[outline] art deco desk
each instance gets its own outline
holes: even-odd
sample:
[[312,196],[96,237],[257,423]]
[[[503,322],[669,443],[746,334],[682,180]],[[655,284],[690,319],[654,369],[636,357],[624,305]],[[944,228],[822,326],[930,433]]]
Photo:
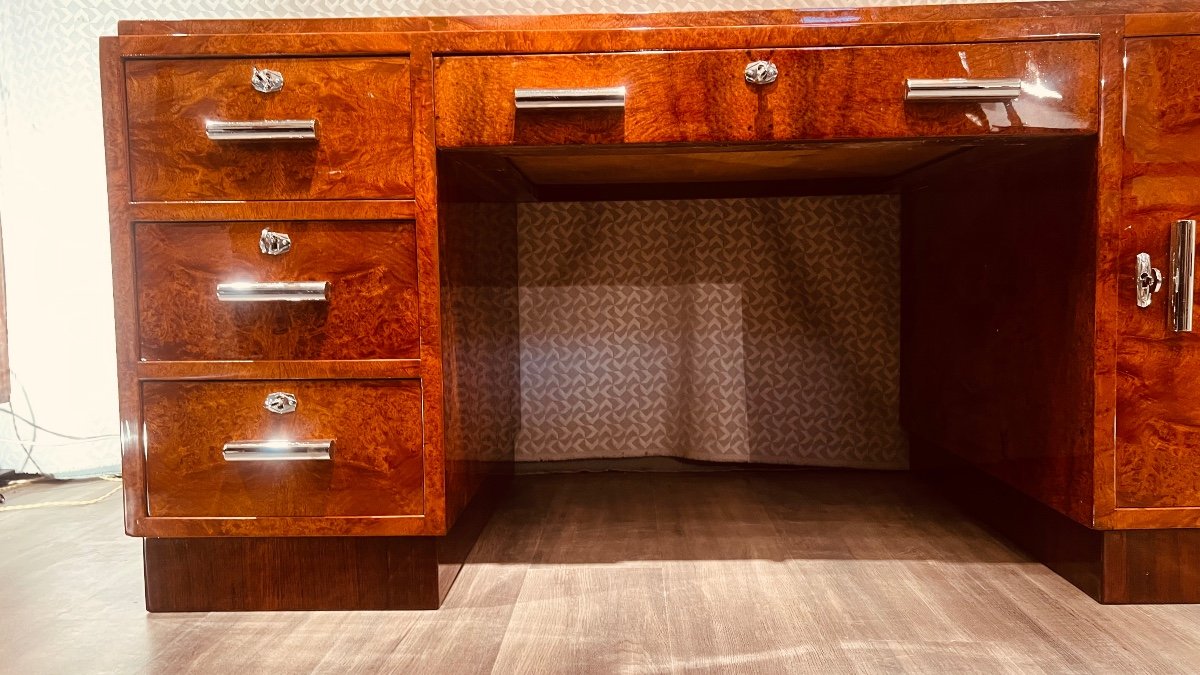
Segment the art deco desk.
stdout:
[[510,468],[519,414],[516,202],[890,192],[902,196],[902,416],[914,466],[1096,599],[1109,602],[1200,602],[1200,341],[1193,332],[1195,222],[1200,204],[1200,3],[1189,0],[1110,1],[871,9],[598,16],[236,21],[124,22],[101,49],[118,345],[126,530],[145,539],[147,605],[150,611],[438,607],[489,511],[489,498]]

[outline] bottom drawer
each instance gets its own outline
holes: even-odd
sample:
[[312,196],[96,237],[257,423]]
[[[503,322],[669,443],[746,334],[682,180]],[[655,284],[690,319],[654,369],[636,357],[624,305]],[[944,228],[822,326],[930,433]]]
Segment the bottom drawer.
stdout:
[[144,440],[146,451],[148,510],[151,517],[403,516],[423,514],[423,485],[421,387],[418,380],[329,380],[321,381],[189,382],[148,382],[143,385]]

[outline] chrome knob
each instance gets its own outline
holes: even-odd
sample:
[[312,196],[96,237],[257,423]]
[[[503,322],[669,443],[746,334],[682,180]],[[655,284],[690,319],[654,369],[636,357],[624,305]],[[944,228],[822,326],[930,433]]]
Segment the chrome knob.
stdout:
[[778,73],[778,69],[774,64],[769,61],[760,60],[752,62],[745,67],[745,78],[746,82],[756,85],[765,85],[773,83],[777,79]]
[[286,414],[295,412],[297,408],[298,402],[295,395],[287,392],[273,392],[268,395],[264,401],[263,407],[270,412],[278,414]]
[[284,80],[283,76],[280,72],[268,69],[260,69],[252,66],[252,72],[251,83],[253,88],[262,93],[272,93],[280,91],[284,85]]
[[259,246],[262,253],[268,255],[276,256],[284,254],[291,250],[292,242],[290,237],[287,233],[273,232],[268,228],[264,228],[260,234]]
[[1143,252],[1136,255],[1137,269],[1137,307],[1146,308],[1151,306],[1153,299],[1153,294],[1159,291],[1162,287],[1164,277],[1160,270],[1152,266],[1151,259],[1148,253]]

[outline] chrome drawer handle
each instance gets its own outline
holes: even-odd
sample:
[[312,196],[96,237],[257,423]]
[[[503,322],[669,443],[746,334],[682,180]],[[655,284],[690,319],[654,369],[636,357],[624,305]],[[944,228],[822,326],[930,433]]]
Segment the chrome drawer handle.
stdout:
[[219,301],[233,302],[304,301],[327,301],[330,283],[325,281],[314,281],[312,282],[239,282],[221,283],[217,285],[216,294]]
[[1169,264],[1171,275],[1170,282],[1167,286],[1169,311],[1171,316],[1171,326],[1175,332],[1193,332],[1193,324],[1196,244],[1196,220],[1178,220],[1172,228],[1171,233]]
[[1022,93],[1022,82],[1020,78],[974,79],[956,78],[945,78],[941,79],[907,79],[905,100],[916,101],[1002,101],[1016,99]]
[[625,104],[626,91],[624,87],[605,88],[543,89],[514,89],[515,104],[517,109],[581,109],[604,108],[623,108]]
[[232,121],[208,120],[205,123],[206,136],[212,141],[258,141],[317,140],[316,120],[278,120]]
[[305,441],[261,440],[239,440],[225,443],[222,452],[223,458],[227,461],[295,461],[313,460],[324,461],[331,460],[335,442],[334,438]]

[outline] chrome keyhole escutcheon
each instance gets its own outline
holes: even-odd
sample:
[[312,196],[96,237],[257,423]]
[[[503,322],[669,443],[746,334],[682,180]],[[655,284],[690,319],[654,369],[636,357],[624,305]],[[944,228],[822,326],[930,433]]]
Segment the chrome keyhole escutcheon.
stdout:
[[292,241],[289,235],[285,233],[271,231],[269,228],[264,228],[260,234],[259,246],[262,253],[268,255],[276,256],[284,254],[291,250],[292,245]]
[[280,72],[268,69],[260,69],[252,66],[252,72],[251,83],[253,88],[262,93],[272,93],[280,91],[284,85],[284,80],[283,76]]
[[746,82],[756,85],[766,85],[775,82],[778,76],[778,70],[777,66],[769,61],[760,60],[752,62],[746,66],[744,74]]
[[263,407],[270,412],[277,414],[287,414],[295,412],[297,408],[298,401],[295,395],[290,393],[289,392],[273,392],[268,395],[264,401]]
[[1136,275],[1137,289],[1137,307],[1144,308],[1151,306],[1153,299],[1153,294],[1159,291],[1162,287],[1164,278],[1160,270],[1152,266],[1149,254],[1144,252],[1137,255],[1137,271]]

